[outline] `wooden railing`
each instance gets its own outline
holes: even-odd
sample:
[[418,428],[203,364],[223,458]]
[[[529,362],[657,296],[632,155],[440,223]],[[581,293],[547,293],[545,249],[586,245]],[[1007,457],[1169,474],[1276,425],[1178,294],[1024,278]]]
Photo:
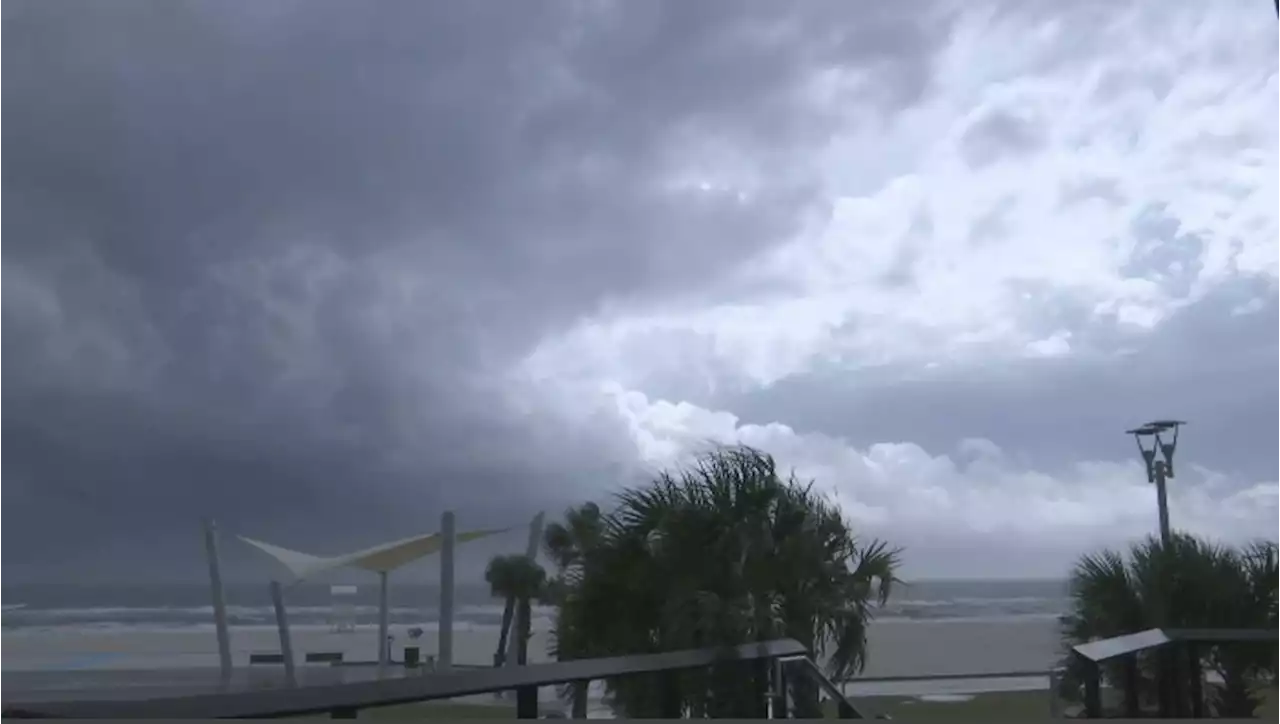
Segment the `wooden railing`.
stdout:
[[[51,718],[179,719],[184,718],[268,718],[326,714],[335,718],[353,718],[362,709],[440,700],[493,692],[516,691],[516,717],[538,718],[538,689],[570,683],[582,694],[574,699],[574,718],[586,718],[586,686],[591,682],[644,674],[681,671],[720,665],[741,665],[760,675],[752,679],[769,683],[752,704],[760,717],[786,718],[787,710],[787,676],[806,677],[835,700],[841,718],[863,718],[860,712],[843,697],[809,661],[807,650],[797,641],[786,639],[729,648],[690,650],[655,654],[576,660],[498,668],[462,670],[364,682],[129,700],[75,701],[28,703],[5,701],[4,717]],[[677,688],[664,697],[663,711],[670,718],[680,718],[683,705]]]
[[1142,715],[1138,656],[1146,652],[1155,652],[1159,658],[1157,667],[1158,713],[1161,718],[1205,716],[1202,663],[1205,648],[1270,643],[1274,645],[1278,638],[1276,630],[1234,629],[1152,629],[1144,631],[1075,646],[1072,653],[1084,673],[1084,715],[1088,718],[1103,717],[1102,690],[1104,664],[1118,665],[1119,672],[1110,683],[1123,694],[1125,717],[1136,718]]

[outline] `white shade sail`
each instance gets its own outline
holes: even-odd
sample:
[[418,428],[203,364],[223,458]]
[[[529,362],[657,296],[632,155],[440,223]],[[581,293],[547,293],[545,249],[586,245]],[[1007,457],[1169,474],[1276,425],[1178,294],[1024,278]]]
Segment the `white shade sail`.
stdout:
[[[439,551],[444,543],[440,533],[432,533],[394,541],[358,551],[337,556],[323,557],[288,549],[242,536],[237,538],[271,556],[286,567],[296,579],[301,580],[325,572],[341,568],[355,568],[382,573],[390,572],[413,561]],[[509,531],[511,528],[461,532],[456,535],[456,542],[460,544]]]

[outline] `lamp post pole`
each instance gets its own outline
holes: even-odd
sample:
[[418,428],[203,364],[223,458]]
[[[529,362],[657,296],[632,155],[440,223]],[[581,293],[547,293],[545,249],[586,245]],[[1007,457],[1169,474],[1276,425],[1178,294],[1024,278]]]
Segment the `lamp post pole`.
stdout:
[[[1157,420],[1128,431],[1134,437],[1145,464],[1148,481],[1156,487],[1162,564],[1157,584],[1160,589],[1156,603],[1157,625],[1163,628],[1171,624],[1168,608],[1168,565],[1172,539],[1167,496],[1167,480],[1174,478],[1174,457],[1179,429],[1185,423],[1177,420]],[[1185,697],[1177,681],[1182,673],[1177,659],[1165,648],[1158,655],[1158,677],[1159,713],[1162,718],[1179,715],[1184,708]],[[1144,445],[1144,440],[1151,440],[1151,445]]]
[[[1179,430],[1186,422],[1174,420],[1156,420],[1126,432],[1134,437],[1145,464],[1149,483],[1153,483],[1156,488],[1160,535],[1162,546],[1166,548],[1170,545],[1172,536],[1169,518],[1167,492],[1167,481],[1175,477],[1173,464]],[[1143,442],[1149,438],[1153,443],[1148,447]],[[1167,440],[1161,435],[1171,435]]]
[[1156,487],[1159,522],[1159,529],[1162,546],[1168,548],[1171,543],[1171,534],[1168,509],[1167,494],[1167,476],[1165,468],[1162,462],[1157,462],[1154,471],[1155,478],[1154,483]]

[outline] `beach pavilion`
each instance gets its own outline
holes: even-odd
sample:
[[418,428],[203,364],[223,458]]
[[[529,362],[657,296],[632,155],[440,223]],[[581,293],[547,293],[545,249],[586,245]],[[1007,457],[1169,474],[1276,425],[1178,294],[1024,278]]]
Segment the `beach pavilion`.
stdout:
[[443,552],[441,566],[440,640],[439,662],[446,667],[452,664],[452,623],[454,596],[453,565],[453,549],[455,545],[507,532],[513,528],[479,530],[454,533],[453,513],[444,513],[441,532],[415,536],[382,544],[354,552],[335,556],[320,556],[289,549],[243,536],[237,538],[269,555],[290,571],[295,583],[339,569],[357,569],[377,573],[379,577],[379,628],[378,663],[385,667],[390,662],[389,628],[389,573],[428,555]]

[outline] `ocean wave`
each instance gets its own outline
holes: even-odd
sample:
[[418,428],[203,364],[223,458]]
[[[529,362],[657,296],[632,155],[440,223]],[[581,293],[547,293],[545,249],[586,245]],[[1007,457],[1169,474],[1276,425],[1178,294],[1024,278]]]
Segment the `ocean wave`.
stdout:
[[[95,630],[106,630],[116,628],[158,628],[167,629],[186,628],[212,622],[213,606],[181,607],[113,607],[28,608],[6,611],[0,620],[5,630],[29,628],[91,628]],[[360,626],[377,625],[380,608],[370,605],[346,606],[286,606],[291,625],[306,626]],[[503,616],[503,606],[469,605],[459,607],[455,615],[455,627],[499,627]],[[388,608],[388,619],[392,626],[415,626],[433,631],[438,623],[435,609],[399,606]],[[234,626],[275,625],[274,608],[269,606],[227,606],[227,621]],[[549,619],[551,610],[535,606],[535,616]]]
[[[0,622],[6,631],[34,628],[110,627],[176,629],[212,625],[213,610],[205,587],[156,586],[146,590],[104,589],[89,587],[73,590],[5,589],[5,598],[24,602],[25,606],[16,609],[7,604]],[[877,621],[905,621],[1036,619],[1058,617],[1068,609],[1064,588],[1052,582],[977,582],[945,583],[908,584],[885,605],[875,610]],[[376,626],[379,614],[375,592],[363,589],[348,602],[330,595],[326,587],[300,587],[286,592],[287,609],[291,625],[321,627]],[[408,585],[391,591],[390,625],[433,630],[438,618],[438,590]],[[243,587],[228,591],[227,617],[233,626],[274,626],[275,611],[258,587]],[[488,589],[460,590],[455,615],[455,627],[497,627],[502,621],[504,602],[488,597]],[[550,621],[554,610],[535,606],[535,615]]]

